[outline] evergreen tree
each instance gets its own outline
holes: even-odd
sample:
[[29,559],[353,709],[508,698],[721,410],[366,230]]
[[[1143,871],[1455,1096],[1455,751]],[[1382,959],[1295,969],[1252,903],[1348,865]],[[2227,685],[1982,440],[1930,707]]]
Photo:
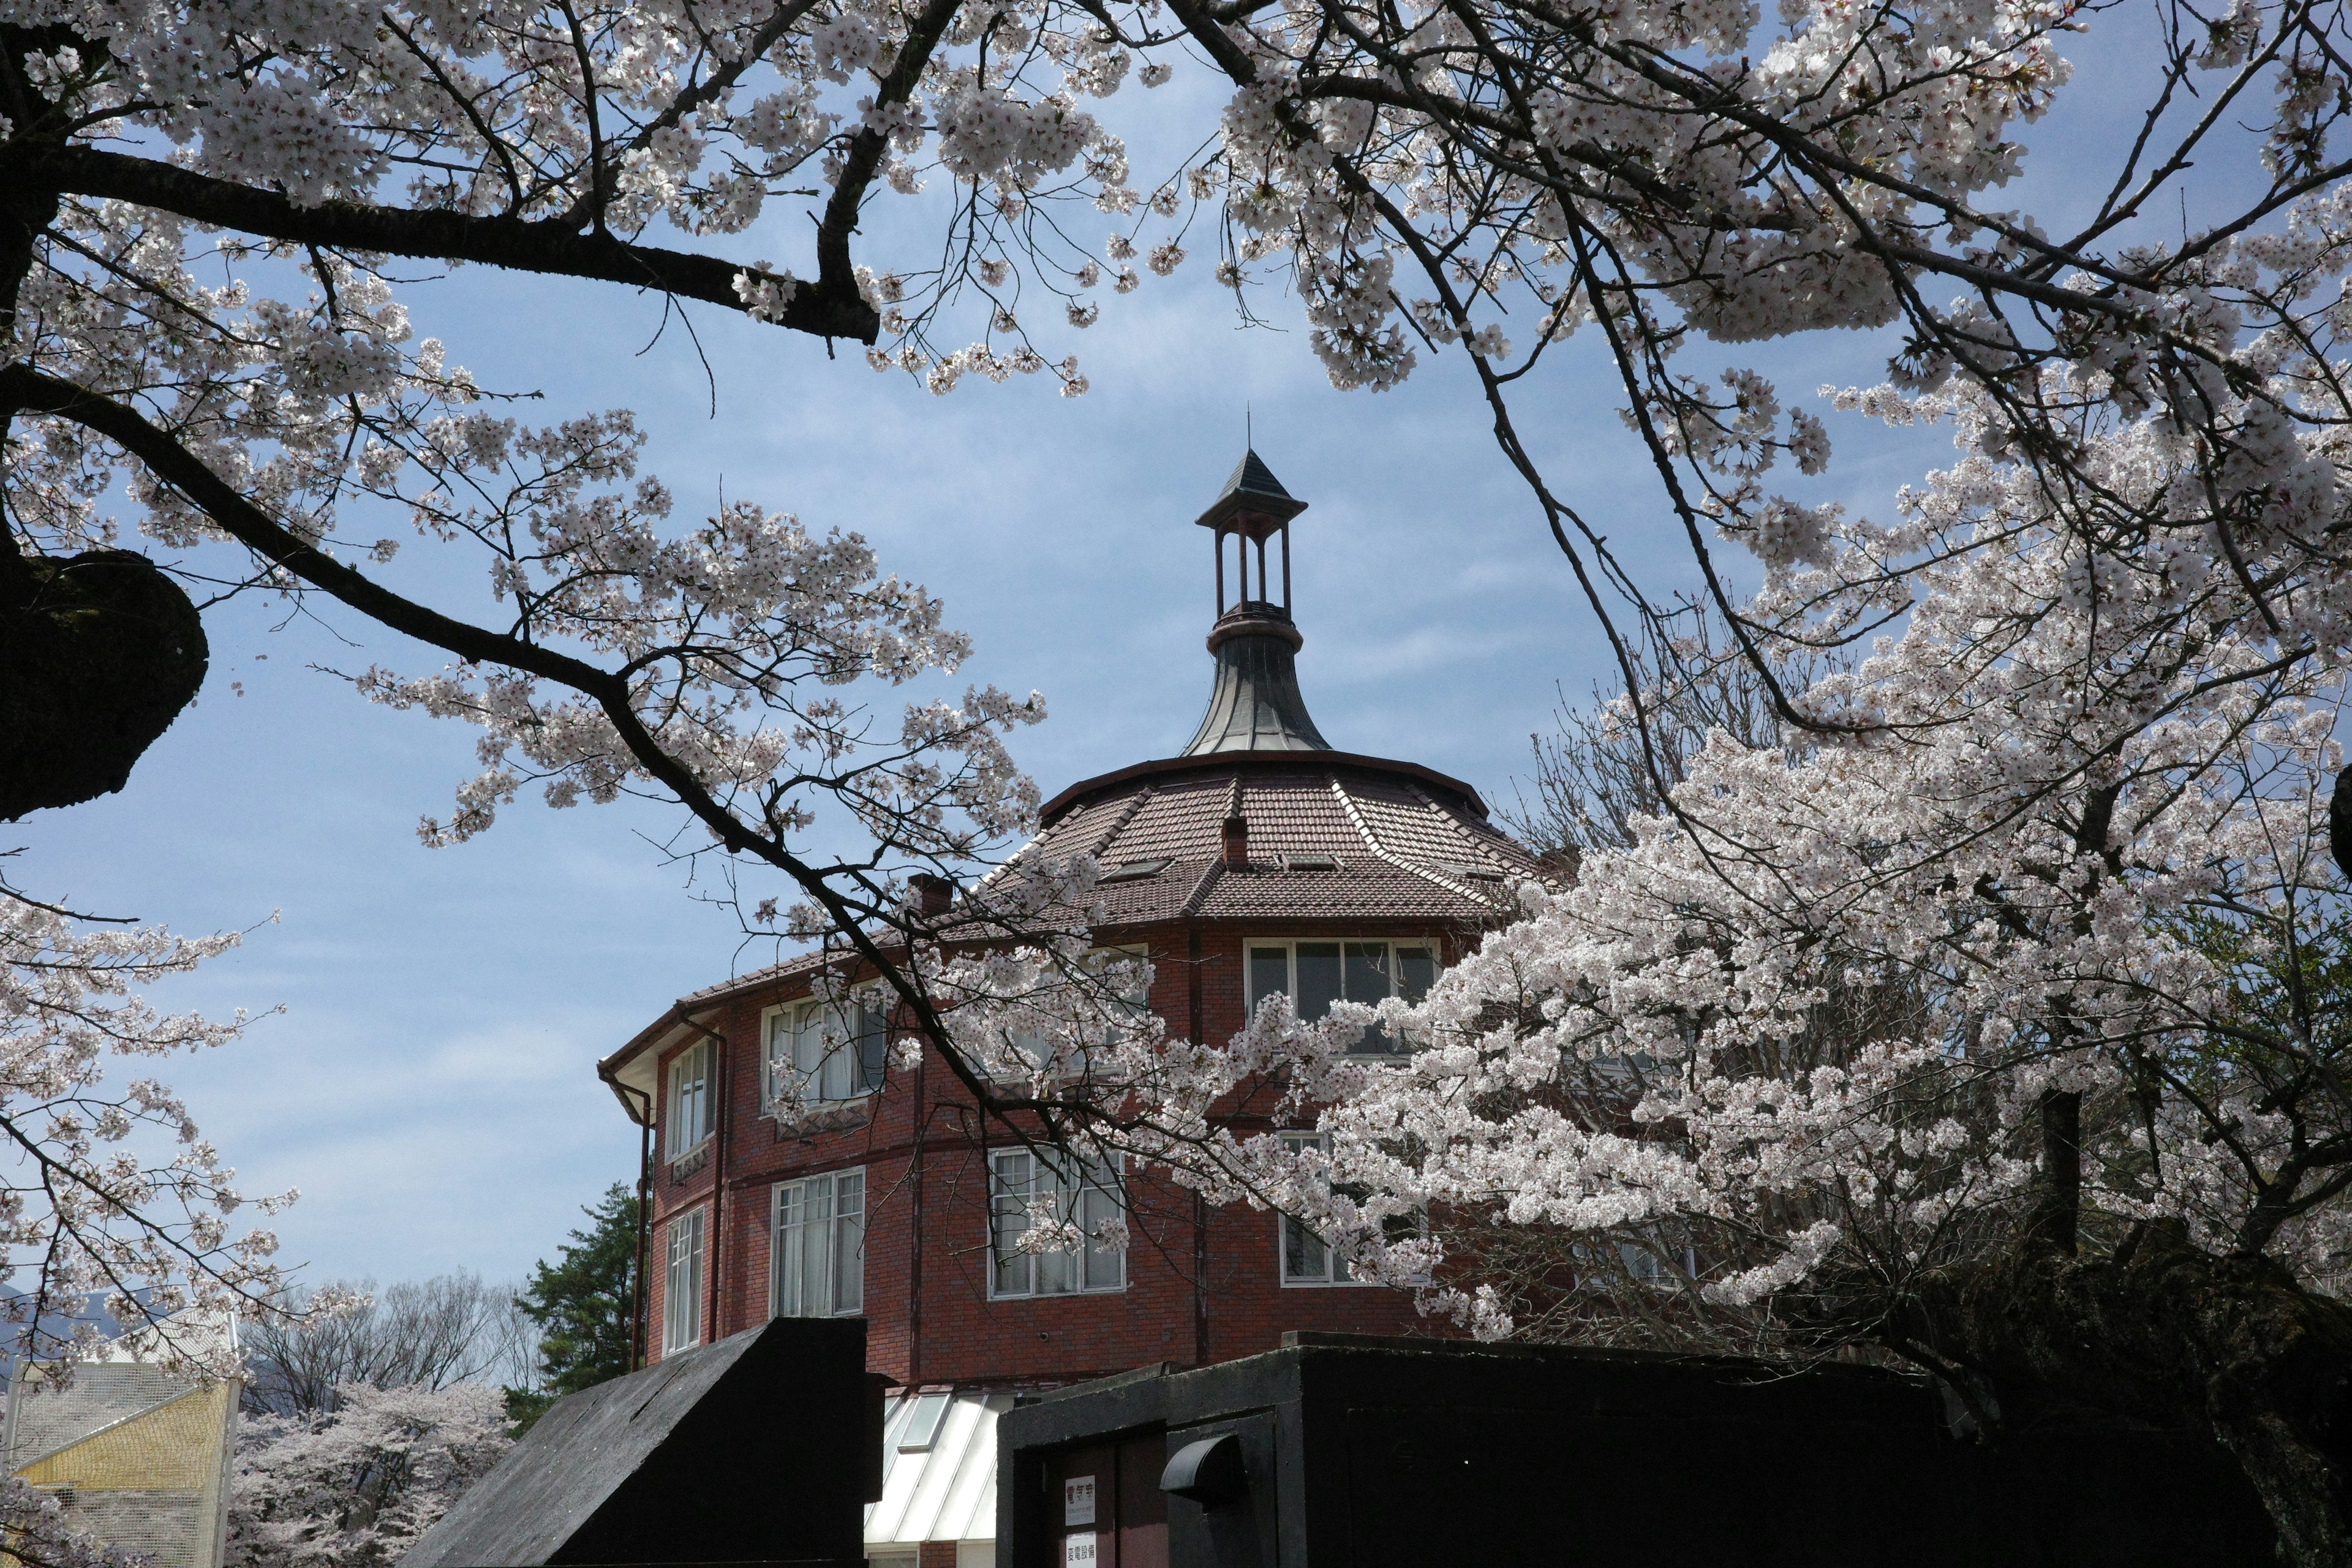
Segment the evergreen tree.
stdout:
[[596,1204],[583,1209],[591,1226],[572,1231],[555,1263],[538,1261],[516,1304],[541,1327],[540,1387],[507,1390],[508,1409],[520,1435],[556,1399],[629,1372],[636,1286],[638,1199],[625,1184],[615,1182]]

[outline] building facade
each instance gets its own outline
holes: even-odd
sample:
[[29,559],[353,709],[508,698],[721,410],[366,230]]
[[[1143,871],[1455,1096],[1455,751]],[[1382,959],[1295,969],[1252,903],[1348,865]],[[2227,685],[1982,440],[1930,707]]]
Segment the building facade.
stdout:
[[[981,1562],[993,1535],[993,1417],[1018,1394],[1164,1362],[1195,1366],[1276,1348],[1284,1330],[1428,1332],[1405,1295],[1354,1282],[1312,1236],[1265,1211],[1213,1207],[1152,1171],[1064,1170],[983,1123],[973,1098],[938,1058],[884,1073],[887,1025],[878,1009],[855,1011],[827,1030],[811,992],[818,960],[807,957],[686,996],[598,1068],[647,1138],[646,1356],[655,1358],[788,1314],[866,1317],[871,1366],[895,1380],[885,1500],[868,1515],[868,1548],[877,1563]],[[1200,521],[1216,542],[1218,616],[1210,633],[1213,695],[1194,737],[1179,753],[1074,784],[1046,804],[1028,857],[1091,853],[1099,868],[1100,944],[1148,954],[1154,971],[1146,1005],[1185,1038],[1224,1040],[1276,990],[1314,1017],[1334,999],[1413,995],[1503,911],[1509,879],[1535,868],[1469,786],[1420,764],[1338,751],[1318,731],[1298,691],[1288,577],[1289,521],[1301,509],[1252,451]],[[1083,1231],[1123,1211],[1127,1245],[1030,1254],[1017,1246],[1033,1200],[1049,1194]],[[1240,593],[1226,603],[1229,558]]]

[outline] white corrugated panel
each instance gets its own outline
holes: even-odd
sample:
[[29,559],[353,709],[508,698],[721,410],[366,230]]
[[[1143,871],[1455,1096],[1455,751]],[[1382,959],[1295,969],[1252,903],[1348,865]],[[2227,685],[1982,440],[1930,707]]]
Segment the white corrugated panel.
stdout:
[[1012,1394],[955,1394],[928,1450],[900,1453],[898,1444],[910,1425],[918,1395],[894,1396],[886,1414],[884,1440],[886,1470],[883,1500],[867,1506],[864,1538],[869,1555],[877,1549],[914,1545],[927,1541],[993,1542],[996,1454],[995,1427],[998,1415],[1013,1405]]

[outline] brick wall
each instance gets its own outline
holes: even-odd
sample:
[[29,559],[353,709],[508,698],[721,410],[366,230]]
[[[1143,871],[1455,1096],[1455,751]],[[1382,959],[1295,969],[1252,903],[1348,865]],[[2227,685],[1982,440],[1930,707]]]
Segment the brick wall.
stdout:
[[[675,1165],[658,1142],[649,1254],[648,1344],[657,1356],[664,1320],[667,1222],[698,1205],[705,1209],[705,1339],[757,1325],[769,1312],[772,1186],[782,1180],[861,1166],[866,1173],[865,1305],[870,1364],[904,1383],[1064,1383],[1163,1360],[1192,1365],[1272,1350],[1288,1328],[1392,1333],[1435,1331],[1402,1292],[1361,1286],[1283,1287],[1278,1271],[1278,1217],[1243,1207],[1208,1209],[1160,1173],[1140,1171],[1129,1178],[1130,1242],[1124,1290],[1007,1300],[989,1299],[987,1142],[971,1098],[934,1057],[919,1072],[894,1068],[882,1091],[784,1137],[760,1108],[761,1022],[765,1008],[807,989],[803,984],[739,999],[708,1025],[721,1037],[719,1131],[701,1152]],[[1346,935],[1428,938],[1427,929],[1366,921],[1345,927],[1158,928],[1120,937],[1148,942],[1156,969],[1149,1004],[1179,1036],[1190,1033],[1196,983],[1202,1036],[1225,1039],[1245,1022],[1244,937]],[[675,1050],[658,1063],[663,1086]],[[1188,957],[1197,933],[1200,961]]]

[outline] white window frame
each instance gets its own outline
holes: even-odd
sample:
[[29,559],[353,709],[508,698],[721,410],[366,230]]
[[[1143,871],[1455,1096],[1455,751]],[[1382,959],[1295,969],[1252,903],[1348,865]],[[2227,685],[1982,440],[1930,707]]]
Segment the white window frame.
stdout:
[[705,1241],[704,1208],[700,1205],[672,1217],[665,1226],[666,1260],[663,1324],[663,1355],[698,1347],[702,1338]]
[[1068,1295],[1118,1293],[1128,1289],[1127,1248],[1098,1247],[1091,1238],[1075,1251],[1024,1253],[1013,1244],[1029,1229],[1027,1203],[1039,1194],[1038,1177],[1045,1176],[1060,1219],[1075,1222],[1090,1238],[1103,1220],[1123,1210],[1123,1157],[1114,1154],[1107,1167],[1077,1173],[1076,1179],[1031,1150],[1018,1148],[992,1150],[989,1156],[989,1295],[992,1300],[1027,1300]]
[[[779,1110],[852,1102],[878,1091],[886,1073],[888,1041],[887,1016],[878,986],[858,987],[835,1004],[805,997],[765,1008],[761,1019],[761,1099],[763,1114],[775,1114]],[[878,1031],[879,1039],[874,1060],[867,1060],[862,1043],[868,1028]],[[827,1013],[832,1013],[834,1040],[825,1041]]]
[[664,1138],[667,1158],[673,1162],[693,1152],[710,1138],[715,1127],[714,1043],[704,1037],[672,1057],[667,1069],[667,1118]]
[[[1431,984],[1444,973],[1440,945],[1434,938],[1343,935],[1327,937],[1319,935],[1246,938],[1243,944],[1244,988],[1250,1016],[1254,1018],[1259,1003],[1274,991],[1259,989],[1258,963],[1260,952],[1280,947],[1284,954],[1285,978],[1280,994],[1297,997],[1298,948],[1302,944],[1340,947],[1342,998],[1346,1000],[1373,1002],[1386,998],[1344,996],[1348,965],[1347,947],[1380,945],[1391,954],[1385,964],[1390,995],[1402,994],[1402,953],[1410,949],[1428,954]],[[1403,1049],[1375,1030],[1369,1030],[1354,1048],[1354,1055],[1400,1055]]]
[[[1381,1282],[1355,1278],[1340,1256],[1308,1227],[1287,1215],[1279,1215],[1276,1236],[1277,1282],[1285,1289],[1322,1289],[1376,1285]],[[1320,1132],[1286,1131],[1278,1134],[1284,1149],[1328,1148],[1328,1136]],[[1313,1273],[1303,1268],[1294,1275],[1292,1264],[1295,1252],[1303,1261],[1310,1250],[1320,1258],[1321,1273]],[[1415,1277],[1411,1284],[1428,1284],[1427,1277]],[[1426,1216],[1424,1213],[1417,1228],[1426,1233]]]
[[[770,1317],[823,1317],[860,1315],[863,1310],[866,1173],[863,1166],[780,1181],[772,1187],[770,1293]],[[810,1300],[812,1284],[818,1301]]]

